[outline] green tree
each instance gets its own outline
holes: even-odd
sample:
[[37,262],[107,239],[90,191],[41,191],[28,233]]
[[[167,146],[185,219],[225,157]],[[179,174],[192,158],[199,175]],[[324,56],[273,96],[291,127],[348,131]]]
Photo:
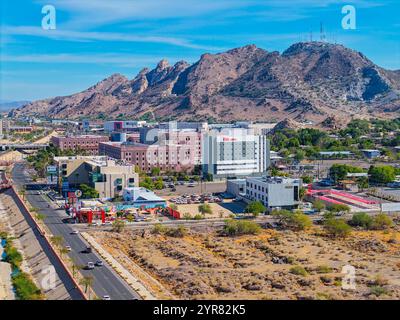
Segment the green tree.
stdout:
[[235,236],[249,234],[257,234],[261,231],[261,227],[256,223],[251,221],[247,221],[241,220],[240,221],[234,220],[226,220],[225,225],[223,230],[223,234],[230,236]]
[[382,184],[386,184],[391,182],[395,180],[396,172],[394,167],[390,166],[371,166],[369,170],[370,180],[373,182]]
[[351,227],[347,224],[345,220],[341,219],[337,219],[331,218],[332,219],[327,219],[324,223],[324,227],[327,233],[328,234],[333,237],[340,238],[344,238],[348,236],[351,232]]
[[84,286],[84,292],[87,293],[89,288],[93,285],[93,282],[94,280],[92,276],[86,276],[82,278],[79,283],[83,286]]
[[324,202],[321,200],[318,199],[314,201],[313,205],[314,209],[318,211],[319,212],[324,211],[326,207]]
[[331,204],[328,209],[330,211],[334,213],[337,213],[342,212],[346,213],[350,212],[350,207],[348,205],[342,204]]
[[85,199],[91,199],[98,198],[99,196],[99,192],[95,189],[91,187],[86,184],[80,184],[80,186],[79,187],[82,193],[82,198]]
[[362,192],[365,189],[369,188],[369,181],[368,177],[360,177],[357,181],[358,187]]
[[161,169],[158,167],[153,167],[151,170],[151,174],[154,178],[154,176],[159,176],[161,172]]
[[373,222],[372,223],[371,228],[377,230],[382,230],[390,228],[393,226],[393,222],[391,218],[387,215],[382,213],[380,213],[373,218]]
[[259,201],[254,201],[252,202],[251,202],[246,206],[245,211],[246,213],[250,213],[254,215],[255,217],[267,211],[267,208]]
[[366,213],[355,213],[350,221],[350,225],[358,227],[361,227],[365,229],[370,229],[373,223],[373,218],[369,215]]

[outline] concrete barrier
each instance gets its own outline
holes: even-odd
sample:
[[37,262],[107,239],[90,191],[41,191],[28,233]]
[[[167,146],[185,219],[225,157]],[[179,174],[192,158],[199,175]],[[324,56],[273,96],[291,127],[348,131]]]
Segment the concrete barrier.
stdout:
[[32,214],[21,197],[20,196],[14,185],[11,188],[11,189],[15,198],[25,210],[28,215],[31,219],[35,226],[43,236],[50,249],[63,268],[66,273],[75,286],[78,290],[84,300],[88,300],[88,298],[80,286],[76,281],[69,269],[65,263],[58,254],[56,250],[51,243],[50,238],[49,240],[48,236],[41,226],[37,223]]

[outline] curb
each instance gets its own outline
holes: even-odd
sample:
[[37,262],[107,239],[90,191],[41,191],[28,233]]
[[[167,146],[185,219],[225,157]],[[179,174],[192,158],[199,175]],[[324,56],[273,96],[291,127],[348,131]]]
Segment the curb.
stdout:
[[47,234],[45,232],[38,223],[37,223],[29,209],[28,209],[26,205],[19,195],[14,185],[11,188],[13,192],[13,193],[17,198],[20,203],[24,208],[29,215],[31,219],[34,223],[36,227],[43,236],[50,248],[52,252],[57,259],[63,267],[70,279],[74,284],[83,298],[84,300],[88,300],[87,296],[86,295],[80,286],[76,281],[66,265],[62,259],[61,259],[48,238]]

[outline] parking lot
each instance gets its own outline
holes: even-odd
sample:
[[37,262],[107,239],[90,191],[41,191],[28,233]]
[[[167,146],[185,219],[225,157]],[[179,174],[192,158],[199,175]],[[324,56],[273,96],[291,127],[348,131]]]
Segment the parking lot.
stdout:
[[174,188],[168,188],[161,190],[156,190],[155,193],[161,197],[170,196],[168,197],[186,194],[193,194],[216,193],[226,192],[226,182],[214,182],[198,183],[196,182],[192,184],[186,184],[182,185],[178,184],[174,185]]

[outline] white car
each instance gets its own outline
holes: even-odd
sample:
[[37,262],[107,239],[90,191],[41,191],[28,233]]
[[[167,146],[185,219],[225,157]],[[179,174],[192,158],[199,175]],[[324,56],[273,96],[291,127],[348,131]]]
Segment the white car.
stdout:
[[70,252],[72,250],[71,246],[67,245],[66,247],[65,245],[65,249]]
[[95,268],[95,264],[92,262],[88,262],[86,268],[86,269],[91,270]]
[[110,296],[106,295],[104,295],[102,299],[103,300],[111,300]]
[[72,235],[76,235],[80,233],[79,232],[78,230],[75,230],[71,232]]

